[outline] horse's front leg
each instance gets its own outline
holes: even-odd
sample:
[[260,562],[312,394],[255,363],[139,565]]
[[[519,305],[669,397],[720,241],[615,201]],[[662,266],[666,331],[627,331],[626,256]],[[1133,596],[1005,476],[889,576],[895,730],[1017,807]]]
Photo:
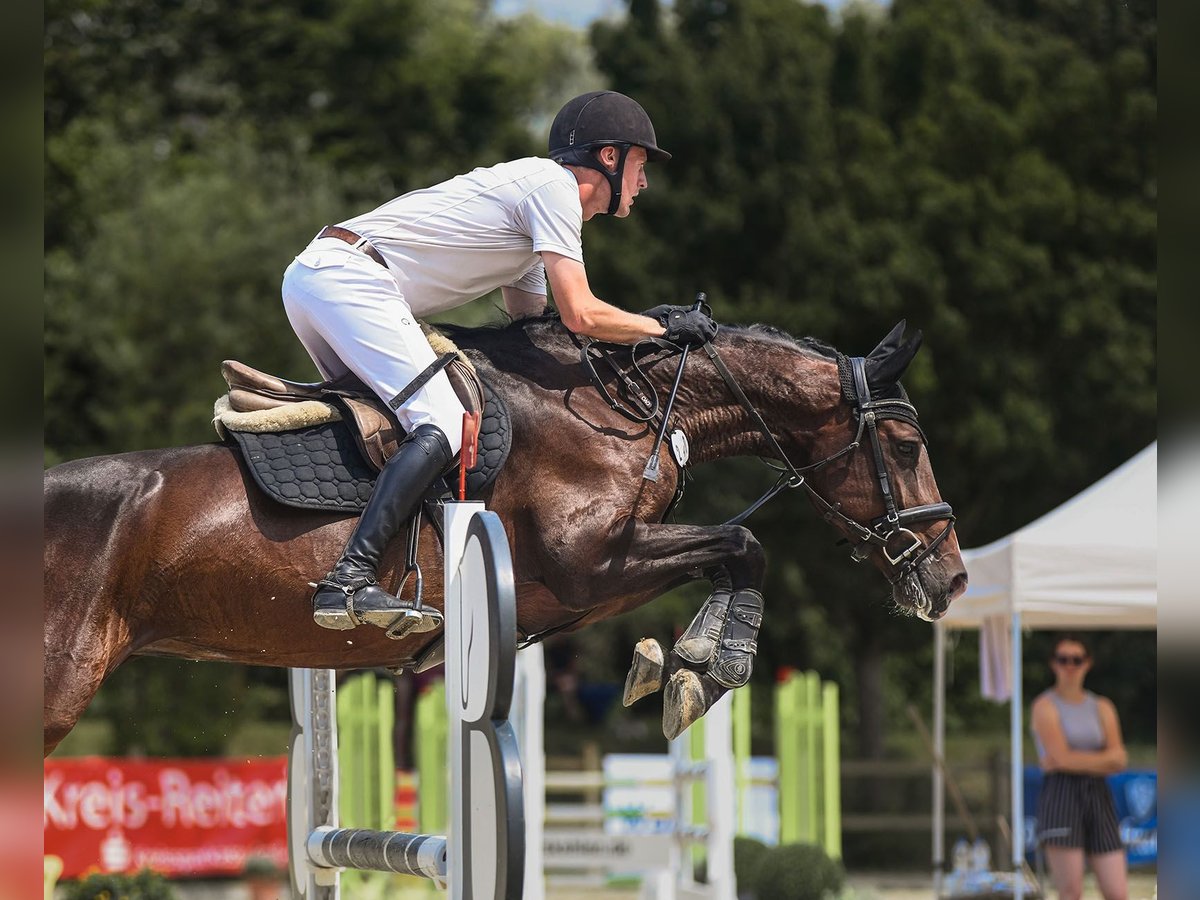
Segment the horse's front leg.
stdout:
[[640,640],[626,683],[624,701],[627,706],[646,695],[665,687],[663,727],[666,736],[672,739],[698,719],[727,691],[747,684],[751,674],[764,607],[761,589],[766,562],[761,546],[748,530],[739,526],[694,526],[651,524],[631,521],[618,541],[616,558],[621,559],[620,588],[623,593],[652,591],[651,597],[696,577],[705,576],[713,582],[713,593],[666,657],[655,639]]
[[628,707],[644,696],[664,688],[663,730],[668,739],[674,738],[706,713],[726,691],[745,686],[750,679],[757,650],[757,639],[763,616],[764,600],[760,591],[754,588],[731,589],[727,575],[714,578],[714,591],[667,657],[658,641],[653,638],[643,638],[635,647],[633,661],[626,680],[623,702]]
[[686,630],[675,643],[673,651],[688,667],[707,673],[722,686],[732,689],[743,686],[748,682],[757,650],[757,636],[762,621],[764,602],[762,593],[755,587],[734,588],[729,573],[722,571],[712,578],[714,590]]

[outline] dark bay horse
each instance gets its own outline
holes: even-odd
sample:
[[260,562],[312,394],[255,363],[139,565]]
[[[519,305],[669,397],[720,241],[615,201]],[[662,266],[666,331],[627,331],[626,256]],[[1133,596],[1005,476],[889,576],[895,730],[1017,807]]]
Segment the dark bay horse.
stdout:
[[[396,642],[369,625],[341,633],[320,628],[311,620],[311,586],[336,559],[354,521],[346,515],[282,507],[261,494],[232,446],[216,443],[77,460],[49,469],[44,476],[44,737],[46,754],[70,731],[107,676],[132,655],[159,655],[286,667],[353,668],[409,666],[436,635],[421,633]],[[758,614],[727,606],[740,661],[732,683],[744,683],[755,647],[766,556],[749,530],[739,525],[701,526],[663,523],[680,475],[664,444],[658,482],[641,478],[655,432],[614,412],[580,365],[579,346],[557,319],[548,317],[453,333],[455,339],[507,405],[512,418],[513,452],[485,500],[503,519],[512,547],[518,591],[518,626],[523,635],[578,629],[640,606],[681,583],[707,576],[724,596],[758,599]],[[694,350],[687,365],[670,423],[687,433],[693,464],[742,454],[789,460],[819,511],[892,581],[896,606],[932,621],[965,589],[966,577],[948,507],[941,502],[920,428],[897,383],[920,341],[904,341],[902,322],[850,377],[845,358],[818,342],[796,339],[762,326],[723,328],[713,347],[747,402],[740,400],[712,357]],[[676,734],[701,715],[731,683],[710,665],[688,662],[675,651],[653,660],[639,644],[635,695],[667,685],[663,730]],[[441,567],[438,540],[427,524],[420,543],[428,603],[441,607]],[[657,350],[641,366],[665,396],[674,377],[679,355]],[[710,602],[693,637],[721,639],[725,611]],[[403,547],[395,546],[381,567],[380,582],[395,587],[403,570]],[[852,376],[869,395],[893,406],[871,410],[846,392]]]

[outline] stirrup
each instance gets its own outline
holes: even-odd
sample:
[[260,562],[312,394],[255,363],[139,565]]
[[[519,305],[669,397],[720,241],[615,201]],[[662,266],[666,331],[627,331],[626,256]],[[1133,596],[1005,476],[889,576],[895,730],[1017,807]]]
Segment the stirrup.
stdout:
[[399,641],[410,634],[424,633],[444,627],[444,618],[441,612],[435,609],[426,607],[420,609],[412,608],[404,610],[386,629],[385,633],[388,638]]
[[[389,639],[400,640],[410,634],[432,631],[442,627],[445,619],[439,609],[423,606],[423,577],[420,566],[416,561],[416,533],[419,529],[420,515],[419,511],[410,528],[409,555],[406,572],[394,596],[373,584],[372,599],[386,603],[382,608],[361,613],[355,611],[353,597],[349,602],[350,612],[357,620],[384,628]],[[410,577],[415,575],[414,596],[412,601],[401,600],[400,596]]]
[[[442,627],[445,618],[438,609],[422,605],[419,597],[413,601],[402,600],[373,584],[356,591],[348,603],[348,612],[356,624],[370,624],[385,630],[389,638],[399,640],[410,634],[427,632]],[[363,609],[365,604],[376,608]]]

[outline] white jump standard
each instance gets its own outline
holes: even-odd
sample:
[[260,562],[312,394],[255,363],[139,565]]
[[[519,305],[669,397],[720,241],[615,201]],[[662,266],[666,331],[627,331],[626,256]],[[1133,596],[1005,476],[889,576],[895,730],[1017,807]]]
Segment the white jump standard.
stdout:
[[452,503],[445,506],[445,659],[447,708],[449,717],[450,836],[339,828],[337,808],[337,752],[335,686],[333,670],[292,669],[290,673],[293,731],[289,769],[288,804],[289,847],[293,894],[299,900],[339,900],[339,872],[345,867],[426,877],[447,888],[450,900],[520,900],[525,877],[525,822],[521,764],[513,729],[508,719],[513,694],[516,648],[515,593],[508,541],[499,518],[478,503]]

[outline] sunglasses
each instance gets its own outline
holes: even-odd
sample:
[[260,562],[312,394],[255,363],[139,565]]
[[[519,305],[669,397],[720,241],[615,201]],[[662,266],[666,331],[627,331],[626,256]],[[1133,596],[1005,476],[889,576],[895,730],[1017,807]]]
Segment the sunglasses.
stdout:
[[1053,661],[1062,666],[1080,666],[1087,661],[1087,657],[1083,655],[1056,655]]

